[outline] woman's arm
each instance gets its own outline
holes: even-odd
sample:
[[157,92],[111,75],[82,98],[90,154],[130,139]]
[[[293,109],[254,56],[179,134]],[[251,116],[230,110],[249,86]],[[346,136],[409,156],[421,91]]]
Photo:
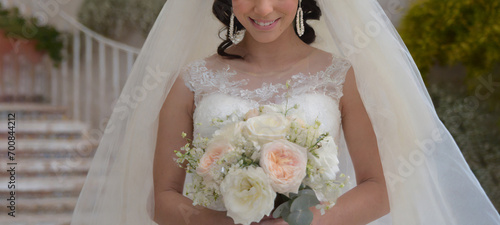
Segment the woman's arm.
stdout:
[[233,224],[233,221],[222,212],[213,211],[206,208],[193,206],[191,200],[182,195],[185,176],[185,170],[179,167],[174,160],[175,155],[174,150],[178,150],[186,144],[186,140],[181,136],[182,131],[188,134],[188,138],[192,139],[193,128],[194,94],[186,87],[182,78],[178,78],[168,95],[160,112],[159,121],[158,134],[153,167],[155,204],[155,220],[159,225],[210,224],[218,225]]
[[[355,170],[357,186],[343,195],[339,198],[336,205],[323,216],[315,216],[315,224],[320,225],[332,224],[339,225],[343,225],[366,224],[390,212],[387,190],[377,144],[377,140],[370,120],[361,99],[357,88],[353,68],[348,71],[344,87],[344,95],[340,101],[342,117],[342,125],[345,138],[353,164]],[[319,214],[318,210],[315,210],[315,214]]]

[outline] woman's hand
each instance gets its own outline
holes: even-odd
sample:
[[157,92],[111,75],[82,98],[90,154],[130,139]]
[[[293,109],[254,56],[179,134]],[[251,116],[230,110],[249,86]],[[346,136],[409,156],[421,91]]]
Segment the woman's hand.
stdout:
[[253,223],[250,225],[287,225],[289,224],[282,219],[280,217],[279,219],[275,219],[265,220],[258,223]]
[[288,223],[284,221],[284,220],[280,218],[276,219],[271,216],[265,216],[260,222],[256,223],[252,223],[251,225],[288,225]]
[[[327,214],[323,215],[322,217],[321,212],[321,211],[314,206],[309,208],[313,213],[314,215],[313,220],[310,225],[328,225],[328,223]],[[280,217],[279,219],[275,219],[271,216],[266,216],[258,223],[253,223],[250,225],[287,225],[289,224],[282,219]]]
[[[316,208],[315,206],[309,208],[313,214],[314,215],[313,220],[310,225],[327,225],[330,220],[326,219],[328,218],[328,213],[333,213],[330,211],[326,211],[326,215],[321,215],[321,210]],[[266,216],[258,223],[253,223],[250,225],[287,225],[289,224],[282,219],[280,217],[279,219],[275,219],[271,216]]]

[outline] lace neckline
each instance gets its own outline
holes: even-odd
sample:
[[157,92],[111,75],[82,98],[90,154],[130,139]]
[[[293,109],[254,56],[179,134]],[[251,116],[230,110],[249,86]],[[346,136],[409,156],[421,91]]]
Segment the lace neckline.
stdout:
[[280,83],[264,82],[258,87],[254,89],[245,88],[250,84],[250,78],[246,77],[237,79],[238,72],[226,63],[221,69],[211,69],[207,67],[207,60],[203,59],[194,62],[188,65],[187,73],[184,77],[186,84],[195,94],[195,103],[199,102],[205,95],[216,93],[239,97],[243,99],[265,104],[282,102],[288,96],[298,95],[310,92],[327,94],[337,100],[342,96],[342,85],[345,80],[345,74],[350,67],[350,63],[346,59],[333,57],[331,63],[323,70],[313,73],[305,73],[301,72],[290,76],[287,83]]

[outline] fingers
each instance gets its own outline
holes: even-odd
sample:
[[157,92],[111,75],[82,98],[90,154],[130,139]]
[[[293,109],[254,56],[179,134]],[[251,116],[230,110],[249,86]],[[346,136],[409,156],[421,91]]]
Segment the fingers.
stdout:
[[289,224],[282,219],[272,219],[274,220],[269,220],[263,221],[260,223],[258,224],[263,225],[287,225]]

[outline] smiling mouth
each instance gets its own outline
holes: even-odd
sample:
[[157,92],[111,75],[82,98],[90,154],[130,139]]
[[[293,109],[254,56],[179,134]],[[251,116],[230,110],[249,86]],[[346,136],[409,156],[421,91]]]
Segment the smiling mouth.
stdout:
[[279,20],[279,18],[275,20],[267,22],[263,22],[256,20],[252,18],[250,18],[254,23],[260,26],[264,27],[268,27],[272,25],[277,21]]

